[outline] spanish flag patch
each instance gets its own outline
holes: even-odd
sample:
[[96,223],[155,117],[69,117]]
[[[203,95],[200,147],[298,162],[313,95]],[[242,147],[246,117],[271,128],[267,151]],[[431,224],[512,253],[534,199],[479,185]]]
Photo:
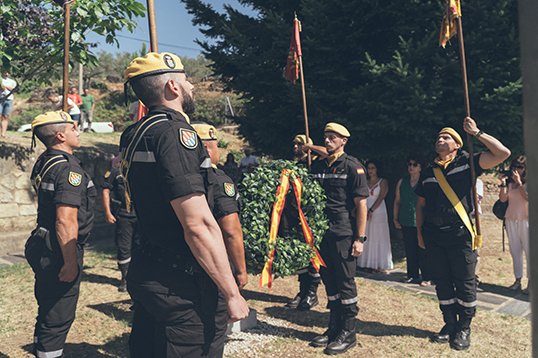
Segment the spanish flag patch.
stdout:
[[365,174],[365,173],[364,169],[360,168],[358,170],[357,168],[357,172],[360,176],[360,174]]

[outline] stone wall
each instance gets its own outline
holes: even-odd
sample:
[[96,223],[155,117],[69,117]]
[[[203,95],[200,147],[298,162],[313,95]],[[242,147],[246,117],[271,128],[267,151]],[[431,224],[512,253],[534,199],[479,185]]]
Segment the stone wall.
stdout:
[[[44,147],[38,146],[33,153],[27,147],[3,142],[0,146],[0,256],[24,252],[24,244],[31,231],[36,225],[37,205],[35,193],[30,181],[30,175],[37,158],[44,151]],[[95,232],[101,235],[110,231],[110,227],[104,223],[104,217],[100,197],[100,188],[105,173],[110,167],[113,155],[88,148],[84,148],[73,154],[83,162],[84,168],[92,178],[99,193],[95,209]]]

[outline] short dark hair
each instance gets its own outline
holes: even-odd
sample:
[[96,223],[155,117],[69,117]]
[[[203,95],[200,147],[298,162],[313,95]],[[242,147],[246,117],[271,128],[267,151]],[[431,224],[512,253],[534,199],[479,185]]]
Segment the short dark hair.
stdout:
[[57,133],[65,132],[67,126],[73,123],[59,123],[55,124],[44,125],[39,127],[34,130],[34,133],[43,144],[48,148],[52,145]]
[[133,90],[139,99],[148,107],[156,103],[158,103],[164,98],[165,90],[165,85],[168,80],[173,79],[173,75],[177,74],[169,72],[171,73],[164,73],[159,75],[147,76],[131,79],[130,83],[131,83]]
[[421,154],[416,153],[409,155],[406,159],[406,163],[408,163],[412,160],[419,164],[420,164],[422,169],[425,169],[426,164],[426,160],[425,159]]

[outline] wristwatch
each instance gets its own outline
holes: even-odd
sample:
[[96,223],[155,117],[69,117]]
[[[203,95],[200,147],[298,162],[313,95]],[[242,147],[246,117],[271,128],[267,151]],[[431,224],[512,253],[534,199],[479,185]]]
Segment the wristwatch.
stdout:
[[355,241],[359,240],[360,241],[363,243],[367,241],[367,236],[364,235],[362,236],[357,235],[355,238]]

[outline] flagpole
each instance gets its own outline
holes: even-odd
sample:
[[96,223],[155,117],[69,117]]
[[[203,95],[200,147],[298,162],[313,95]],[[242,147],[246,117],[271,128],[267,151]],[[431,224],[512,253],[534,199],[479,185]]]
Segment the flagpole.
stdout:
[[[306,143],[308,143],[309,135],[309,128],[307,111],[306,98],[305,89],[304,78],[303,69],[302,56],[299,56],[300,74],[302,91],[303,105],[305,123],[305,127]],[[307,154],[308,158],[308,172],[310,172],[311,160],[311,152],[309,149]]]
[[66,4],[64,7],[64,50],[63,73],[63,89],[62,108],[64,112],[68,112],[68,95],[69,67],[69,60],[70,38],[70,10],[71,4]]
[[[462,74],[464,97],[464,104],[466,117],[470,117],[470,111],[469,96],[467,74],[465,56],[461,16],[456,17],[457,26],[460,60]],[[480,217],[479,219],[478,200],[476,190],[476,174],[474,164],[474,159],[473,136],[467,132],[467,137],[470,161],[469,161],[471,173],[472,187],[472,195],[475,212],[475,216],[476,232],[477,236],[481,236]]]
[[150,36],[150,52],[153,52],[158,53],[157,31],[156,26],[156,20],[155,13],[154,0],[147,0],[148,19]]

